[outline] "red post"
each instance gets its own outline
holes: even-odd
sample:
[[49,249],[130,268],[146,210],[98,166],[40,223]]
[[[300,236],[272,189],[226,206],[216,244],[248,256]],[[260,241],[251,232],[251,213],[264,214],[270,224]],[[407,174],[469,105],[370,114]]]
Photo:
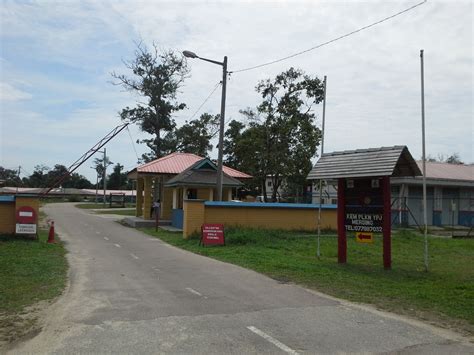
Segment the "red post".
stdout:
[[338,263],[346,263],[347,257],[347,245],[345,225],[345,179],[339,178],[338,181],[338,198],[337,215],[338,237]]
[[390,177],[387,176],[382,178],[383,200],[383,261],[385,269],[391,269],[391,200],[390,181]]
[[155,217],[155,231],[158,231],[159,221],[159,209],[158,207],[154,207]]

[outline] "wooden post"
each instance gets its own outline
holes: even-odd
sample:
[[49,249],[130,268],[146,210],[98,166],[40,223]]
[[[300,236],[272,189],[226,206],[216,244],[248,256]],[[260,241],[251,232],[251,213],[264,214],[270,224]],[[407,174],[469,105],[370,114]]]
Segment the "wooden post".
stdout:
[[337,215],[338,237],[338,263],[342,263],[345,264],[347,260],[347,245],[345,225],[345,179],[339,177],[338,182],[338,198]]
[[391,200],[390,181],[390,177],[386,176],[382,178],[383,200],[383,261],[385,269],[391,269]]
[[137,181],[136,200],[136,217],[142,216],[143,214],[143,192],[144,182],[143,178],[139,177],[137,177]]
[[175,186],[172,191],[173,191],[173,194],[172,197],[173,195],[172,199],[173,197],[172,204],[172,209],[177,209],[178,207],[178,190]]
[[146,220],[150,220],[152,216],[151,217],[152,199],[152,177],[148,176],[144,176],[144,197],[143,202],[144,200],[143,206],[144,210],[143,211],[143,218]]

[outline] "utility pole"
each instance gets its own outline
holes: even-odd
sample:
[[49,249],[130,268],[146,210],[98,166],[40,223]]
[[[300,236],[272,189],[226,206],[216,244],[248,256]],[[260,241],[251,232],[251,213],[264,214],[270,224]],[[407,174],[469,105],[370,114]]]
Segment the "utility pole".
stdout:
[[224,56],[223,62],[221,62],[205,58],[199,56],[195,53],[187,50],[183,51],[183,55],[188,58],[195,58],[215,64],[222,66],[223,70],[222,89],[221,105],[220,120],[219,135],[218,152],[218,160],[216,185],[217,193],[217,201],[222,201],[223,179],[223,140],[225,120],[225,107],[226,97],[227,69],[227,56]]
[[219,132],[219,146],[218,150],[217,183],[217,200],[222,202],[223,188],[223,142],[225,119],[225,111],[226,93],[227,71],[227,56],[225,56],[222,64],[223,68],[222,90],[221,103],[220,123]]
[[107,167],[106,156],[106,149],[104,146],[104,148],[103,155],[104,153],[103,160],[103,165],[104,163],[103,172],[103,204],[105,208],[106,206],[106,171]]
[[[21,166],[22,165],[19,165],[18,170],[18,175],[17,173],[18,180],[20,180]],[[17,184],[16,191],[17,196],[18,194],[18,190],[19,186],[18,185],[20,184]]]
[[[322,202],[322,179],[320,179],[319,184],[319,199],[318,222],[318,227],[317,250],[317,254],[318,260],[320,257],[320,246],[321,224]],[[324,87],[323,110],[322,122],[321,141],[321,156],[323,155],[324,151],[324,140],[325,122],[326,100],[326,98],[327,76],[325,74],[324,79]]]
[[422,124],[422,159],[423,181],[423,208],[424,230],[424,257],[425,271],[428,271],[429,264],[428,255],[428,249],[427,226],[427,208],[426,185],[426,163],[425,140],[425,114],[424,91],[424,63],[423,50],[420,50],[421,79],[421,102]]

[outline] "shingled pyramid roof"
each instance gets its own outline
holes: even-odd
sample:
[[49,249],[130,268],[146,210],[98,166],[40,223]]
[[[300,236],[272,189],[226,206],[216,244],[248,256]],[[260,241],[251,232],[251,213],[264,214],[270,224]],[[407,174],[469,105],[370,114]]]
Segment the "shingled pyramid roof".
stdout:
[[[176,176],[172,178],[165,183],[165,186],[171,187],[178,186],[215,186],[217,181],[217,167],[213,162],[206,158],[197,162]],[[243,183],[224,172],[223,175],[223,186],[232,187],[238,187],[243,185]]]
[[421,171],[406,146],[395,146],[391,147],[387,147],[363,149],[335,152],[323,154],[306,178],[309,180],[322,179],[348,178],[386,176],[400,177],[407,176],[418,176],[422,175]]

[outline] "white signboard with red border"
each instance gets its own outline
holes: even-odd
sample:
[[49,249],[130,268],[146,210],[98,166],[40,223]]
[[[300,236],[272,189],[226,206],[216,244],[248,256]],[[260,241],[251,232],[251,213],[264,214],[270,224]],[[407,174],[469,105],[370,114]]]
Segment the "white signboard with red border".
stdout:
[[29,206],[22,206],[17,210],[16,215],[16,225],[15,234],[37,234],[37,218],[35,209]]

